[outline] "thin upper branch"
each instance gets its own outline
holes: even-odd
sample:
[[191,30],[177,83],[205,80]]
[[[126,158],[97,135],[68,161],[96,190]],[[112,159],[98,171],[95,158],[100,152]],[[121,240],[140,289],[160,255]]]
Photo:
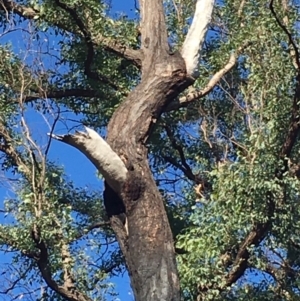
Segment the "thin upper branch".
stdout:
[[166,107],[165,112],[168,112],[179,109],[179,108],[186,107],[193,102],[205,96],[212,91],[222,78],[225,75],[230,71],[231,71],[237,62],[238,57],[241,52],[252,43],[248,42],[243,45],[244,46],[239,47],[237,51],[231,54],[228,61],[224,67],[214,74],[205,87],[201,90],[196,90],[189,93],[185,96],[181,97],[177,99],[171,103]]
[[101,222],[96,222],[81,230],[76,236],[74,240],[78,240],[82,238],[83,236],[87,235],[92,231],[96,229],[103,228],[108,228],[110,226],[110,222],[108,221],[105,221]]
[[283,159],[290,156],[292,150],[300,131],[300,121],[299,114],[300,108],[299,104],[300,96],[300,57],[297,45],[294,41],[292,35],[289,31],[286,26],[288,24],[283,24],[278,17],[275,11],[273,4],[274,0],[271,0],[269,6],[272,14],[275,18],[276,22],[286,35],[288,39],[291,49],[290,53],[293,61],[293,64],[297,71],[296,82],[293,99],[290,122],[287,134],[279,155]]
[[48,90],[43,90],[41,94],[35,95],[29,95],[24,97],[23,101],[26,103],[26,102],[30,102],[38,99],[43,98],[55,99],[67,97],[95,97],[99,96],[99,92],[95,90],[76,88],[72,89],[60,90],[52,90],[46,91]]
[[185,175],[187,178],[197,183],[198,183],[200,179],[197,179],[196,175],[194,175],[191,168],[188,164],[186,160],[182,146],[178,144],[170,128],[166,125],[164,128],[166,131],[168,137],[174,150],[178,152],[180,159],[181,163],[178,163],[176,159],[169,156],[163,156],[165,160],[181,170]]
[[9,292],[13,290],[14,290],[21,280],[23,280],[30,271],[32,267],[30,264],[25,270],[25,271],[20,273],[19,277],[17,277],[17,279],[12,282],[10,286],[6,289],[2,291],[0,291],[0,294],[8,295]]
[[14,252],[15,251],[19,251],[22,255],[31,259],[35,259],[35,261],[38,257],[38,255],[36,252],[25,250],[25,249],[20,247],[20,241],[14,238],[11,234],[8,228],[4,226],[0,226],[0,242],[2,245],[6,245],[12,248]]
[[293,59],[295,62],[295,66],[300,72],[300,60],[299,51],[297,46],[292,36],[292,35],[287,28],[280,20],[277,15],[274,8],[274,0],[271,0],[269,5],[271,12],[275,19],[277,23],[288,37],[289,45],[292,47],[293,51]]
[[289,127],[286,135],[285,136],[285,140],[283,144],[279,155],[281,159],[285,159],[286,157],[290,157],[290,155],[295,144],[300,131],[300,126],[299,122],[300,122],[299,114],[300,108],[299,104],[300,96],[300,73],[299,73],[296,78],[296,85],[293,100],[291,116]]
[[95,55],[93,39],[91,34],[89,30],[86,25],[80,17],[76,9],[72,8],[59,0],[55,0],[56,5],[61,8],[69,14],[75,23],[78,27],[81,33],[84,38],[87,48],[87,54],[86,59],[84,65],[84,72],[86,76],[90,78],[104,83],[110,86],[115,90],[119,90],[119,87],[108,78],[105,76],[100,74],[92,69],[92,67]]
[[143,51],[142,50],[138,50],[132,49],[126,46],[119,43],[114,39],[104,37],[100,34],[99,34],[95,37],[93,37],[93,41],[96,45],[100,45],[106,50],[120,57],[127,59],[127,60],[132,62],[136,67],[140,68],[142,64],[142,61],[144,57]]
[[264,223],[257,223],[246,237],[240,246],[232,267],[226,278],[226,286],[230,286],[238,280],[244,273],[248,267],[248,260],[250,255],[248,249],[249,247],[253,246],[258,246],[262,242],[271,226],[271,217],[274,212],[274,205],[273,201],[269,201],[273,203],[270,204],[268,213],[269,217],[268,221]]
[[[256,247],[264,240],[266,236],[269,232],[272,226],[272,219],[274,215],[275,209],[275,202],[271,193],[267,193],[266,208],[266,221],[261,222],[257,221],[253,226],[251,231],[247,235],[239,246],[233,246],[233,249],[237,248],[238,249],[232,264],[231,257],[226,263],[228,269],[231,264],[232,265],[228,273],[224,278],[225,282],[218,287],[218,289],[223,290],[228,287],[237,282],[244,274],[249,265],[248,261],[250,256],[249,248],[254,246]],[[200,284],[199,289],[199,293],[204,293],[211,289],[216,287],[209,285],[205,286]],[[227,252],[223,255],[227,256]]]

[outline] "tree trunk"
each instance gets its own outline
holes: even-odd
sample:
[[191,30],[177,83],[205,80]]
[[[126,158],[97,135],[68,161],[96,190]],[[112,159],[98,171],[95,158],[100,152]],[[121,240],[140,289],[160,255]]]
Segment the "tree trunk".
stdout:
[[104,204],[112,226],[124,255],[136,301],[180,301],[180,289],[175,255],[173,238],[164,206],[162,197],[159,192],[152,175],[148,162],[147,142],[154,125],[162,113],[181,92],[193,83],[194,77],[198,72],[199,54],[211,16],[214,0],[198,0],[194,19],[183,46],[182,55],[178,53],[170,53],[162,0],[140,0],[140,36],[141,47],[138,52],[141,63],[141,82],[120,105],[113,115],[108,125],[107,132],[107,143],[92,129],[86,128],[87,133],[78,132],[74,134],[62,135],[50,135],[54,138],[74,146],[86,155],[95,165],[105,178]]
[[146,143],[153,125],[159,117],[162,111],[189,83],[186,77],[185,64],[180,54],[169,54],[160,59],[148,64],[151,68],[143,78],[141,82],[131,93],[115,112],[108,126],[108,142],[114,151],[121,157],[129,171],[127,175],[127,180],[123,186],[120,194],[125,206],[128,228],[124,228],[114,216],[111,219],[113,228],[125,257],[136,301],[163,301],[175,301],[180,300],[179,283],[172,235],[162,199],[154,180],[148,163]]

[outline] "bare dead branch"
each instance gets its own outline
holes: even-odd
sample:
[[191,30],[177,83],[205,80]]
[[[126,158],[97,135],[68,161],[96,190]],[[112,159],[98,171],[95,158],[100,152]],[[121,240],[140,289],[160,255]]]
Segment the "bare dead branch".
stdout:
[[108,144],[98,133],[93,130],[89,128],[85,127],[87,133],[81,132],[77,132],[71,136],[71,134],[65,135],[51,135],[52,138],[70,145],[76,148],[80,151],[87,156],[96,167],[99,171],[104,177],[109,184],[116,192],[120,192],[122,186],[126,179],[127,175],[127,169],[125,165],[121,159],[111,148]]

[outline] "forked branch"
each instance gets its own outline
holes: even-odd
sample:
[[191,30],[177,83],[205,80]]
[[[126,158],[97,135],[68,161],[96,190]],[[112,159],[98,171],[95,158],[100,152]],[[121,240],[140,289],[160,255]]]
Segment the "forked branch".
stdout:
[[243,50],[251,44],[251,42],[246,42],[243,46],[239,47],[237,51],[231,54],[228,61],[225,66],[214,74],[211,78],[208,83],[203,89],[199,90],[195,90],[189,93],[185,96],[179,98],[172,102],[170,105],[166,107],[165,112],[168,112],[179,109],[179,108],[186,107],[193,102],[205,96],[212,91],[222,78],[225,75],[230,71],[232,70],[236,63],[239,55]]

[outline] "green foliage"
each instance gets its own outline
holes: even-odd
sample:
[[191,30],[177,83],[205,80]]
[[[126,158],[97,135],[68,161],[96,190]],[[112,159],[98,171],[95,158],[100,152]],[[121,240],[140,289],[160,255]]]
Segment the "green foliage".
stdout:
[[[205,197],[207,206],[195,206],[190,218],[192,225],[179,238],[177,246],[186,249],[186,253],[178,258],[182,276],[183,291],[189,301],[204,287],[212,288],[205,295],[206,300],[244,300],[245,296],[251,300],[294,300],[297,295],[298,285],[295,274],[282,272],[280,266],[287,263],[293,272],[297,270],[297,261],[290,256],[297,248],[297,242],[291,248],[290,244],[298,234],[299,220],[298,199],[299,191],[298,178],[287,170],[285,159],[280,156],[291,120],[296,73],[286,33],[279,27],[269,9],[260,1],[247,2],[243,8],[244,17],[238,15],[238,10],[241,6],[240,2],[231,1],[214,12],[222,24],[221,30],[228,33],[224,39],[220,35],[218,47],[211,48],[206,55],[208,66],[222,66],[225,54],[249,42],[235,70],[226,76],[215,91],[204,103],[201,109],[208,104],[212,109],[203,112],[206,122],[207,134],[202,139],[222,149],[221,162],[212,164],[209,173],[213,184],[211,193]],[[264,224],[272,224],[260,244],[254,240],[252,245],[247,246],[249,270],[253,273],[246,274],[239,284],[234,287],[228,287],[228,278],[239,265],[235,260],[253,229]],[[298,163],[298,151],[296,146],[289,160]],[[257,277],[265,277],[269,275],[261,286],[255,284]],[[295,21],[292,7],[288,16],[290,24]],[[270,209],[269,196],[275,208]],[[287,28],[293,35],[293,27]],[[282,19],[287,16],[281,15]]]
[[[63,170],[50,162],[47,166],[47,172],[42,183],[42,192],[37,200],[37,193],[32,190],[32,185],[26,181],[19,186],[16,197],[5,200],[5,208],[6,214],[14,218],[13,225],[1,226],[1,244],[8,245],[10,250],[18,250],[15,260],[20,263],[23,256],[32,257],[31,266],[35,266],[34,256],[40,252],[36,247],[32,238],[33,228],[38,228],[41,235],[39,239],[47,245],[49,265],[57,283],[63,282],[63,271],[66,267],[62,253],[66,247],[72,259],[67,264],[76,282],[76,286],[88,295],[103,298],[105,294],[113,292],[106,282],[107,274],[112,271],[112,265],[116,271],[122,268],[122,258],[118,250],[111,251],[102,259],[100,263],[94,264],[98,257],[104,250],[106,245],[114,240],[108,227],[100,228],[94,224],[105,224],[102,201],[99,197],[99,193],[75,187],[73,183],[66,180],[63,175]],[[60,296],[46,289],[42,300],[60,300]],[[30,279],[33,274],[27,273],[23,279]],[[29,286],[37,285],[31,282]],[[102,240],[104,247],[100,246]]]

